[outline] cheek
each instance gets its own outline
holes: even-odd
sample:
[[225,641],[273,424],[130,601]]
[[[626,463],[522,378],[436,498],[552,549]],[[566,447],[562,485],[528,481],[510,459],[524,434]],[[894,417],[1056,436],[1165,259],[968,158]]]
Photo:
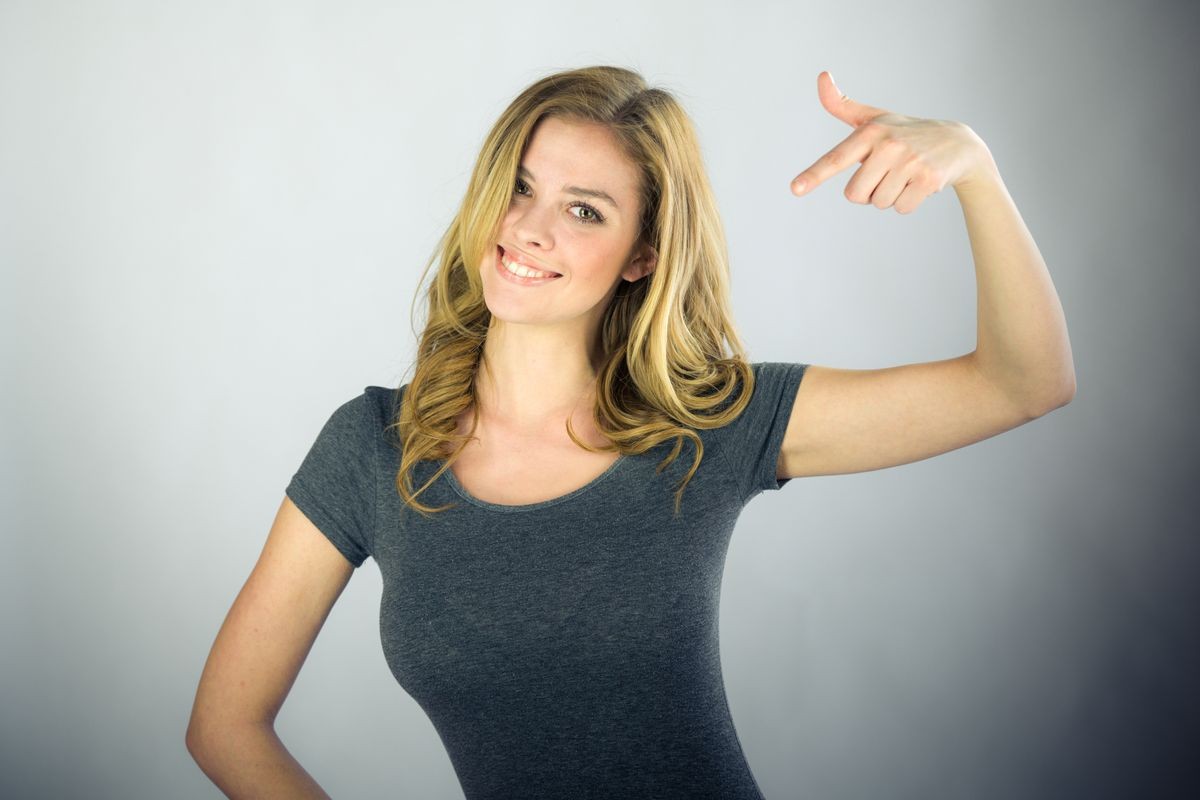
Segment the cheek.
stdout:
[[588,281],[597,284],[609,284],[619,277],[624,265],[621,255],[616,249],[597,244],[592,247],[582,247],[577,250],[578,255],[576,261],[580,273],[585,274]]

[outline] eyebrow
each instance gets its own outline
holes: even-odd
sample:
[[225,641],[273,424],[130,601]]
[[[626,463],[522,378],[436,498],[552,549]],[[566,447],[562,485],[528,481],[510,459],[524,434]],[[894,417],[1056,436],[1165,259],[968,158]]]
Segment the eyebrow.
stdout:
[[[607,193],[603,191],[595,189],[591,189],[575,186],[569,186],[563,185],[563,191],[571,194],[599,199],[607,202],[615,208],[620,209],[615,200]],[[523,166],[518,166],[518,175],[532,181],[536,181],[533,175],[528,169]]]

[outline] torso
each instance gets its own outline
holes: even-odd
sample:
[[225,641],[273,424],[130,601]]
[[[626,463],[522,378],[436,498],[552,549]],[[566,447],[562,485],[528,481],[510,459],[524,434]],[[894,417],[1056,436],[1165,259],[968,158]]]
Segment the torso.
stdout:
[[[608,470],[621,456],[616,452],[591,453],[574,444],[563,426],[554,437],[528,438],[485,436],[476,431],[479,441],[470,441],[450,469],[458,482],[471,496],[483,501],[503,505],[522,505],[538,503],[560,497],[587,485]],[[608,443],[596,430],[589,420],[586,425],[577,415],[573,422],[575,433],[591,446],[603,446]],[[460,418],[459,429],[463,434],[469,431],[470,411]]]

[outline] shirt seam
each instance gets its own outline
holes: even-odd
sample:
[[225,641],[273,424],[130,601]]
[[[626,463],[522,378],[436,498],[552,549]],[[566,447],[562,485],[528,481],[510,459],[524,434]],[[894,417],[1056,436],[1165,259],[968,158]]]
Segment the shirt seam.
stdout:
[[719,440],[715,442],[716,448],[726,466],[727,473],[733,479],[729,482],[733,483],[738,493],[738,500],[744,505],[746,496],[746,492],[736,471],[733,464],[725,450],[723,441]]

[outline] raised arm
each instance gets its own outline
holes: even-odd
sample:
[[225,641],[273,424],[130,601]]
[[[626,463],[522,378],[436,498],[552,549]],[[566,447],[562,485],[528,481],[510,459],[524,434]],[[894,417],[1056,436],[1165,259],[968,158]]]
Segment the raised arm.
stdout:
[[328,798],[327,794],[288,752],[274,731],[275,719],[331,609],[353,574],[354,567],[295,505],[285,495],[257,563],[220,628],[200,680],[186,736],[186,747],[206,775],[230,798]]
[[956,358],[870,370],[855,370],[809,365],[797,392],[776,470],[779,478],[859,472],[916,461],[979,441],[1027,422],[1071,401],[1075,393],[1075,374],[1064,314],[1048,270],[1004,183],[988,148],[972,130],[958,122],[907,117],[853,101],[840,92],[827,71],[818,76],[818,93],[826,110],[856,130],[791,182],[794,194],[803,195],[850,164],[863,163],[845,188],[848,200],[909,214],[931,194],[950,184],[955,190],[966,219],[976,269],[978,325],[976,349]]

